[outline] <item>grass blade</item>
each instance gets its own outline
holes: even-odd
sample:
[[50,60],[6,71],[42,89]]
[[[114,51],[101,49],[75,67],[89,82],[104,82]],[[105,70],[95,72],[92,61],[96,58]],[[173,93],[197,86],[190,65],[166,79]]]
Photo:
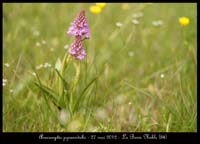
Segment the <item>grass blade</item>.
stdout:
[[58,108],[59,110],[60,108],[60,107],[58,103],[58,98],[57,100],[58,95],[49,88],[41,84],[39,84],[35,82],[36,86],[37,86],[46,94],[47,94],[48,97],[49,95],[52,101]]
[[[64,86],[64,90],[63,88],[62,92],[63,90],[62,94],[63,94],[61,98],[63,97],[64,101],[65,102],[66,102],[65,97],[66,95],[67,99],[67,103],[68,101],[69,103],[70,97],[69,93],[70,95],[69,91],[70,89],[69,85],[65,79],[61,76],[60,72],[56,69],[56,71],[59,77],[62,81]],[[69,104],[67,105],[68,107],[69,110]],[[58,100],[61,101],[62,101],[62,99]]]
[[66,80],[65,82],[65,79],[61,76],[60,72],[56,69],[55,69],[58,75],[61,79],[64,85],[64,88],[67,90],[69,90],[69,84],[68,84]]
[[80,96],[76,101],[76,103],[74,107],[74,110],[78,108],[80,103],[80,101],[82,101],[83,96],[87,90],[98,78],[98,76],[95,77],[95,78],[91,80],[83,90],[80,95]]

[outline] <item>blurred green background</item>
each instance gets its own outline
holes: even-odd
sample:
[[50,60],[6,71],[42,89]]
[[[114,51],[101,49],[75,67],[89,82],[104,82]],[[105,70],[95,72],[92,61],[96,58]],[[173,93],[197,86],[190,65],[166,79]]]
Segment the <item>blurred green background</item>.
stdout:
[[[197,132],[197,126],[197,48],[197,4],[181,3],[176,4],[164,3],[131,3],[127,4],[119,3],[106,3],[100,14],[94,14],[88,8],[96,3],[69,3],[52,4],[40,3],[15,4],[3,3],[3,101],[3,132],[62,131],[136,131],[145,132],[149,131],[164,132]],[[87,51],[87,60],[83,61],[92,69],[88,71],[88,77],[94,76],[95,72],[100,75],[96,87],[90,94],[93,99],[92,103],[87,109],[91,110],[85,115],[84,108],[79,112],[64,126],[60,125],[57,117],[54,117],[45,104],[45,102],[37,87],[33,84],[34,80],[33,71],[38,65],[46,63],[51,64],[51,68],[45,68],[39,69],[40,77],[48,80],[49,74],[55,63],[58,58],[62,58],[73,39],[65,35],[70,23],[81,9],[85,9],[87,21],[90,28],[91,38],[84,42],[84,46]],[[189,18],[190,22],[187,26],[183,27],[179,24],[178,19],[183,16]],[[80,86],[85,84],[83,81]]]

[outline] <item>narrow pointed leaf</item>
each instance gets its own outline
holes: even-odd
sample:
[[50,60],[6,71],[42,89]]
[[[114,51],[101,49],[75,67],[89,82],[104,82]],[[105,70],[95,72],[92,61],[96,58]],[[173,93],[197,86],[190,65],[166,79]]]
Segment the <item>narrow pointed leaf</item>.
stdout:
[[95,78],[91,80],[83,90],[80,95],[76,102],[75,107],[74,105],[74,110],[78,108],[79,106],[80,101],[82,101],[82,99],[85,93],[90,86],[97,80],[98,76],[95,77]]
[[47,96],[49,96],[54,104],[58,107],[58,110],[60,106],[59,106],[57,97],[59,96],[49,88],[41,84],[35,83],[37,87],[38,86],[46,95],[47,93]]

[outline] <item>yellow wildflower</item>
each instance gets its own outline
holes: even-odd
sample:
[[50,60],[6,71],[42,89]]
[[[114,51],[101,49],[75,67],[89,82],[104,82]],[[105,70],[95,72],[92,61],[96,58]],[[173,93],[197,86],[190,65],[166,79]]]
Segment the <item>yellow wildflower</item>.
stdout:
[[121,5],[123,6],[121,8],[124,10],[128,10],[129,8],[129,4],[125,3]]
[[97,14],[101,12],[101,8],[98,6],[90,6],[90,12],[95,13],[93,14]]
[[188,25],[190,21],[189,18],[185,17],[180,17],[179,20],[180,25],[184,26]]
[[102,8],[107,4],[105,3],[96,3],[96,7],[97,6],[101,8]]

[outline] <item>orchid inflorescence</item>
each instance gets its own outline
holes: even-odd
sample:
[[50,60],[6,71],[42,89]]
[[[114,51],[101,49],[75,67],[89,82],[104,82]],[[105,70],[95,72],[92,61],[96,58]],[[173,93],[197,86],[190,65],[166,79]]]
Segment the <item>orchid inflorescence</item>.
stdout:
[[71,24],[67,32],[68,36],[73,36],[71,35],[75,36],[75,40],[74,41],[71,45],[69,51],[68,51],[70,55],[79,60],[83,60],[86,54],[86,53],[83,47],[82,40],[83,39],[81,39],[84,35],[86,39],[89,39],[90,37],[90,33],[89,29],[85,16],[85,11],[83,10],[81,10],[80,13],[79,13]]

